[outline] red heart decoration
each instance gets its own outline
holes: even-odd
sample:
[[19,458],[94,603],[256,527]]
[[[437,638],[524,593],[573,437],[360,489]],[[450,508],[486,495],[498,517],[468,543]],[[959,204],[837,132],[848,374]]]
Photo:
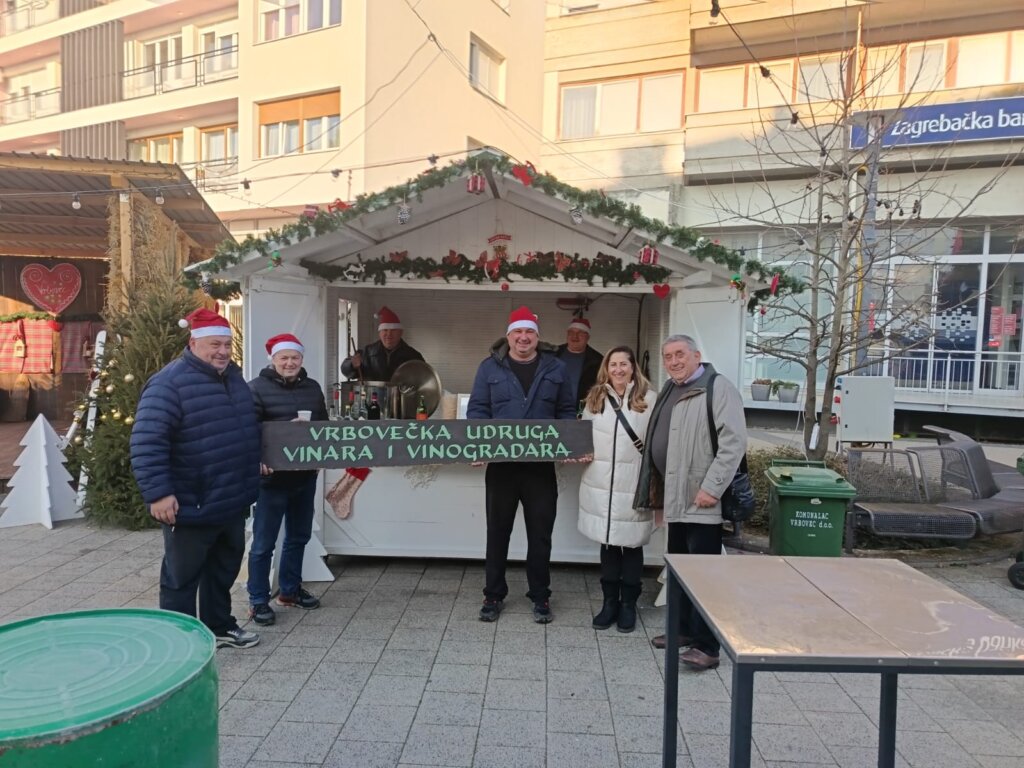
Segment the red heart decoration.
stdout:
[[653,291],[656,296],[660,299],[664,299],[668,297],[671,291],[670,285],[666,284],[654,284],[653,287]]
[[20,284],[27,297],[37,306],[56,315],[71,305],[80,292],[81,286],[81,274],[75,266],[69,263],[59,264],[51,269],[43,265],[32,263],[23,268],[20,277]]

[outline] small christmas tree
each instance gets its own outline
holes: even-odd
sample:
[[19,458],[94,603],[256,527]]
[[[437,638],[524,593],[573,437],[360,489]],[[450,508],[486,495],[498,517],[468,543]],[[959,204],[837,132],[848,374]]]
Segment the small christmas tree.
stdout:
[[8,527],[38,523],[48,528],[53,528],[53,522],[81,517],[74,492],[70,485],[72,478],[64,466],[64,457],[60,447],[60,439],[43,415],[39,415],[19,444],[25,448],[14,463],[17,469],[9,482],[11,489],[0,506],[4,511],[0,519],[0,527]]
[[[125,527],[133,530],[155,525],[142,499],[131,470],[129,445],[132,426],[142,388],[149,378],[181,353],[187,344],[188,331],[178,327],[178,321],[198,306],[193,294],[172,277],[155,279],[129,296],[126,310],[109,310],[107,319],[107,345],[98,364],[100,384],[96,394],[97,417],[91,433],[74,437],[73,449],[88,477],[85,494],[85,512],[89,518],[100,523]],[[82,403],[81,410],[87,412],[87,404]]]

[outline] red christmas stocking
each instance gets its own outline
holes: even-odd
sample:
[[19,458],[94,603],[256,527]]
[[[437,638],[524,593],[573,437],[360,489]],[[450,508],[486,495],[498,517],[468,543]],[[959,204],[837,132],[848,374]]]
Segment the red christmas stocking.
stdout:
[[327,494],[326,498],[338,519],[346,519],[352,514],[352,503],[355,493],[372,471],[368,468],[347,468],[342,476]]

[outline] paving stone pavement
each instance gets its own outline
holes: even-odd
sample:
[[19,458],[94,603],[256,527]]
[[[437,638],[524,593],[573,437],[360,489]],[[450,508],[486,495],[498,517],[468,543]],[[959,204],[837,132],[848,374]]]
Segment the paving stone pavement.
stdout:
[[[482,563],[401,559],[332,558],[335,583],[307,585],[324,601],[320,610],[279,609],[277,626],[259,629],[262,641],[255,649],[219,649],[221,767],[226,768],[390,768],[420,766],[443,768],[648,768],[660,765],[664,659],[648,642],[660,630],[665,614],[649,604],[658,590],[652,577],[646,585],[638,631],[630,635],[590,628],[601,599],[597,567],[557,566],[552,575],[554,622],[546,627],[531,622],[522,567],[510,570],[511,599],[496,625],[477,621],[483,578]],[[0,623],[48,613],[94,608],[155,606],[162,545],[159,533],[105,530],[77,520],[50,531],[36,526],[0,530]],[[876,676],[761,672],[757,675],[754,708],[754,766],[859,768],[876,765],[878,682]],[[916,676],[901,679],[897,746],[901,768],[1016,768],[1024,764],[1024,718],[1020,717],[1021,678]],[[680,672],[680,768],[726,767],[731,667],[725,661],[716,672]],[[1008,563],[931,569],[927,572],[1018,623],[1024,625],[1024,596],[1005,580]],[[245,616],[244,595],[235,589],[236,616]]]

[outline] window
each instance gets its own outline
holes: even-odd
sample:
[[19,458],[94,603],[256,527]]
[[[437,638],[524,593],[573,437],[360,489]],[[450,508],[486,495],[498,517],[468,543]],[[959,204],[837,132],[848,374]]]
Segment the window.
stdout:
[[1012,49],[1010,79],[1011,82],[1024,82],[1024,31],[1016,31],[1012,33]]
[[809,58],[801,58],[798,65],[797,90],[798,97],[806,101],[828,101],[842,98],[844,94],[842,56],[835,55]]
[[683,121],[683,91],[684,79],[682,73],[667,73],[584,85],[566,86],[562,88],[561,122],[561,138],[565,140],[680,129]]
[[233,161],[238,157],[238,129],[236,124],[222,127],[203,129],[201,133],[201,158],[203,162],[212,164]]
[[746,75],[746,66],[704,70],[700,72],[698,109],[702,112],[710,112],[742,109],[744,105],[744,82]]
[[341,0],[259,0],[259,10],[261,41],[270,41],[309,31],[341,25]]
[[764,77],[758,66],[749,66],[747,77],[747,106],[752,108],[761,107],[781,106],[789,103],[792,96],[792,62],[788,61],[762,62],[771,74],[769,78]]
[[504,73],[505,59],[488,46],[475,38],[472,38],[470,44],[469,79],[473,86],[500,102],[504,102]]
[[172,163],[180,163],[182,158],[183,137],[181,133],[130,140],[128,146],[128,160],[138,160],[151,162]]
[[877,97],[900,94],[900,84],[901,51],[896,47],[887,47],[869,49],[866,56],[865,93],[868,97]]
[[668,74],[645,77],[641,79],[640,124],[640,132],[671,130],[681,129],[683,117],[683,73]]
[[237,62],[238,37],[236,32],[227,32],[209,31],[202,34],[203,68],[206,81],[218,80],[220,75],[228,75],[232,76],[237,72],[238,60]]
[[904,88],[905,92],[926,92],[944,88],[945,84],[946,62],[946,42],[934,42],[933,43],[913,44],[908,46],[906,60],[906,76]]
[[1006,82],[1007,34],[992,34],[959,38],[956,66],[956,87],[967,87],[1000,84]]
[[260,157],[266,157],[336,148],[340,146],[340,95],[337,91],[310,96],[267,103],[259,105],[260,141]]

